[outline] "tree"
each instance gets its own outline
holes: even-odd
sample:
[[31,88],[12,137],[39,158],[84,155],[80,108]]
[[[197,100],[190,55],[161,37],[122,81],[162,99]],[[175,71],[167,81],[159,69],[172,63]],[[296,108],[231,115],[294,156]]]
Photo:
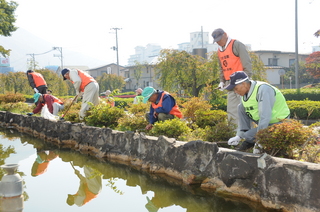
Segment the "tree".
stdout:
[[17,93],[28,94],[32,94],[34,90],[30,89],[30,86],[26,76],[26,73],[22,72],[9,72],[6,77],[5,80],[5,90],[10,92]]
[[312,76],[317,79],[320,78],[320,51],[316,51],[318,52],[314,52],[307,57],[306,60],[306,64],[307,72]]
[[161,87],[170,92],[180,92],[182,89],[187,95],[198,97],[201,90],[209,83],[209,84],[217,80],[217,70],[211,67],[215,64],[215,62],[207,63],[207,60],[197,55],[191,55],[185,51],[181,51],[170,49],[165,49],[160,51],[159,62],[155,67],[156,74],[159,76],[160,84]]
[[140,87],[139,85],[139,81],[141,77],[143,68],[148,65],[147,62],[144,62],[143,64],[138,61],[135,61],[135,63],[134,76],[137,82],[137,85],[135,86]]
[[263,81],[267,81],[266,69],[263,62],[262,61],[258,56],[258,55],[253,52],[249,52],[249,55],[251,59],[252,67],[253,70],[251,71],[253,72],[251,78],[254,80]]
[[123,77],[122,76],[118,76],[114,74],[110,74],[104,73],[102,75],[97,77],[96,79],[99,84],[100,90],[100,92],[105,92],[103,91],[109,90],[114,91],[112,90],[118,89],[121,91],[124,86],[125,86],[125,82]]
[[[11,36],[11,32],[15,31],[18,28],[13,25],[13,24],[16,20],[14,13],[18,5],[16,2],[10,1],[12,2],[7,2],[4,0],[0,0],[0,35],[6,36]],[[0,46],[0,53],[5,57],[10,55],[10,50],[6,50],[3,46]]]

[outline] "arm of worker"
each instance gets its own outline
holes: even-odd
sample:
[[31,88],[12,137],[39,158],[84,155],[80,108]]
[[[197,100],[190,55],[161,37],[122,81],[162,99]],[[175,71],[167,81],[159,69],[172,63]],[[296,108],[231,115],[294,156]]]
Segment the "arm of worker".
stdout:
[[152,124],[153,124],[158,120],[157,117],[154,116],[154,112],[155,112],[154,108],[151,106],[150,105],[149,119],[149,123]]
[[251,59],[245,45],[239,41],[237,39],[234,43],[233,48],[233,53],[237,56],[239,56],[244,70],[243,70],[251,79],[252,73],[252,66]]
[[41,111],[41,110],[43,106],[41,102],[39,101],[36,107],[33,111],[34,115],[35,114]]
[[70,79],[73,83],[77,96],[80,92],[80,86],[82,82],[82,81],[79,75],[78,76],[78,71],[76,70],[70,70],[70,74],[69,72]]
[[158,107],[156,110],[156,113],[162,113],[169,114],[175,104],[175,100],[174,99],[171,95],[167,94],[166,94],[163,96],[162,107]]
[[30,85],[32,88],[36,88],[34,81],[34,80],[31,74],[26,75],[28,76],[28,80]]
[[257,131],[261,130],[259,129],[264,129],[268,127],[272,116],[272,111],[276,98],[275,96],[276,94],[273,88],[268,85],[261,85],[259,89],[258,90],[257,98],[258,102],[259,117],[260,117],[257,128]]
[[45,102],[47,105],[47,107],[50,113],[53,114],[53,108],[54,98],[50,95],[45,95]]

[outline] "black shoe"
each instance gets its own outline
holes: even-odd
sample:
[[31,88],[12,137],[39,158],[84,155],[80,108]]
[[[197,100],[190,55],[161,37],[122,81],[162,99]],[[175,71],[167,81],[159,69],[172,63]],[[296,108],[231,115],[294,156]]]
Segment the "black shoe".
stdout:
[[247,142],[249,141],[244,141],[241,145],[237,150],[242,151],[244,151],[250,148],[254,147],[255,143]]

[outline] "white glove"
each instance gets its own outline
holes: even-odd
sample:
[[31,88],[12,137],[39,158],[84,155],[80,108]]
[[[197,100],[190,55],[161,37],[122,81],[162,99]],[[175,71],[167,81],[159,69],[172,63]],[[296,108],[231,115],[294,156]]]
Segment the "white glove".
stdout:
[[255,145],[253,149],[253,154],[260,154],[262,149],[263,149],[262,145],[261,145],[257,143],[255,143]]
[[36,93],[40,93],[39,92],[37,88],[34,88],[34,90]]
[[228,141],[228,145],[230,145],[237,146],[239,143],[241,139],[239,136],[237,136],[230,138]]
[[225,83],[224,82],[220,82],[218,87],[221,92],[222,90],[223,92],[224,88]]

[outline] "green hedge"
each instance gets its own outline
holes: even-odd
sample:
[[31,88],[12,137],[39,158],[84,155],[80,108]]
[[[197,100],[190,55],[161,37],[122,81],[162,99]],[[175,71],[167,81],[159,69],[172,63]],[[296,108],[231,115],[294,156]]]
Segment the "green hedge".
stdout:
[[305,100],[320,101],[320,89],[314,88],[310,88],[306,89],[300,89],[300,94],[299,92],[298,94],[296,89],[285,89],[281,90],[281,91],[286,99],[287,101],[298,100]]
[[291,118],[304,119],[320,119],[320,101],[315,101],[305,100],[303,101],[287,101],[288,106],[290,110]]

